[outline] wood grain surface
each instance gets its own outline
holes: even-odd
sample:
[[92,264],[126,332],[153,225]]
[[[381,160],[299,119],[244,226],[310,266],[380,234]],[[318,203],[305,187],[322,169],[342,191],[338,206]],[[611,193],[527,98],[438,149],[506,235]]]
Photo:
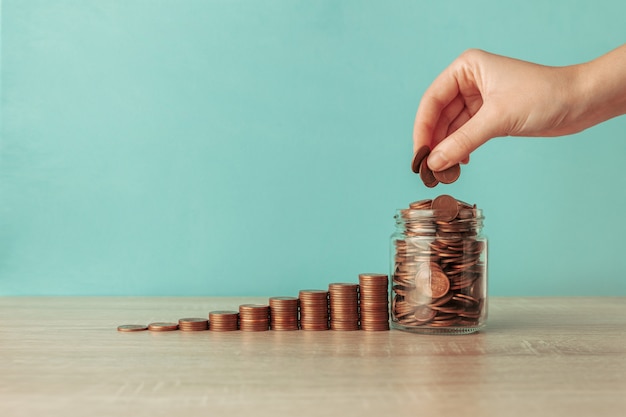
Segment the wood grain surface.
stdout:
[[626,415],[626,298],[491,298],[487,330],[473,335],[449,336],[418,335],[394,330],[386,332],[245,332],[217,333],[213,332],[121,333],[115,329],[121,324],[173,321],[183,317],[204,317],[212,310],[237,308],[240,303],[267,302],[267,298],[73,298],[0,297],[0,416],[272,416],[285,415],[310,416],[621,416]]

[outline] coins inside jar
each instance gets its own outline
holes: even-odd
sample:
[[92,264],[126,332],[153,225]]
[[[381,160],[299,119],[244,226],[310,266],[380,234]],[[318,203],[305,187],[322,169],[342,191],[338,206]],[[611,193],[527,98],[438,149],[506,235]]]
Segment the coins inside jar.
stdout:
[[479,233],[482,223],[482,212],[473,206],[443,194],[434,200],[422,200],[411,203],[409,209],[399,210],[396,219],[402,230],[402,234],[393,240],[392,281],[392,322],[402,328],[477,328],[481,326],[486,314],[486,241]]

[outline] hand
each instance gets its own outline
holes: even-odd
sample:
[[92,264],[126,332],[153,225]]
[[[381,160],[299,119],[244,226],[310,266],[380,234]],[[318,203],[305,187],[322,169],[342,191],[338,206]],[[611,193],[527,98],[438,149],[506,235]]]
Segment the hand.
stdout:
[[626,112],[626,44],[610,53],[589,63],[563,67],[550,67],[501,56],[478,50],[468,50],[460,56],[438,76],[425,93],[420,103],[415,120],[413,139],[415,151],[425,144],[433,150],[427,160],[429,167],[436,172],[460,162],[467,163],[471,152],[492,138],[504,136],[557,136],[575,133],[609,118]]

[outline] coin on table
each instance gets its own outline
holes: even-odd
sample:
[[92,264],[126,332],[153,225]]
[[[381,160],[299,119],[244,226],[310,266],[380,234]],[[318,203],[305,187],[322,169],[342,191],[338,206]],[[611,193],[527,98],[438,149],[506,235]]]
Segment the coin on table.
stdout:
[[456,164],[442,171],[434,171],[433,174],[436,179],[440,182],[444,184],[450,184],[456,181],[460,176],[461,169],[459,164]]
[[117,327],[117,330],[121,332],[135,332],[148,330],[148,326],[143,325],[131,324],[127,324],[125,325],[121,325]]
[[423,160],[428,156],[430,152],[430,148],[426,145],[423,145],[423,146],[419,148],[415,154],[413,159],[412,162],[412,171],[417,174],[420,170],[420,166]]

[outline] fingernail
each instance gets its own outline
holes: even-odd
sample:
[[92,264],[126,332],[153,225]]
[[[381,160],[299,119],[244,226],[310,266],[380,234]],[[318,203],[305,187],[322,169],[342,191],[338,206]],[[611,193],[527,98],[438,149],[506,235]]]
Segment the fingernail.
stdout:
[[444,169],[448,163],[448,161],[444,154],[440,151],[435,151],[429,155],[427,162],[429,167],[433,171],[440,171]]

